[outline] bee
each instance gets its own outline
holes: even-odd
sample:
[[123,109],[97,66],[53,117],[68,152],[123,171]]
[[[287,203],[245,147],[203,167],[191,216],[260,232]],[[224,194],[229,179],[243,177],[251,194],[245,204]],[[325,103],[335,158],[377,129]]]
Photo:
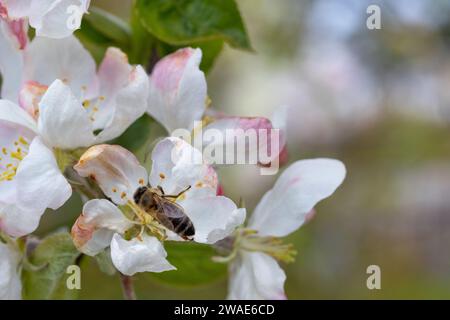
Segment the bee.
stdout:
[[134,201],[140,208],[149,214],[165,227],[174,232],[184,239],[187,240],[192,240],[195,234],[195,229],[193,224],[189,217],[187,216],[182,207],[170,199],[176,199],[191,188],[190,186],[186,189],[176,195],[169,195],[165,194],[163,189],[160,185],[156,188],[144,186],[138,188],[134,195]]

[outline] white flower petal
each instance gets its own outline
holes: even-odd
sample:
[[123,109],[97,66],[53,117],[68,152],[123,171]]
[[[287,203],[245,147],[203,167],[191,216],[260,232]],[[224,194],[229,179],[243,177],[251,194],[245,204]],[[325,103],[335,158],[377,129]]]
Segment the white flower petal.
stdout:
[[27,128],[33,132],[37,132],[38,130],[35,120],[23,109],[17,105],[7,100],[0,100],[0,121],[5,121]]
[[94,199],[86,203],[83,208],[83,212],[84,222],[88,224],[95,225],[96,228],[104,228],[112,230],[121,233],[125,232],[129,228],[135,225],[128,220],[127,220],[121,211],[111,202],[105,199]]
[[157,63],[150,77],[150,91],[148,103],[148,113],[158,121],[171,133],[176,129],[185,129],[192,130],[194,126],[194,121],[200,121],[206,108],[207,88],[205,76],[203,72],[199,69],[202,53],[200,49],[184,48],[166,57]]
[[9,246],[0,242],[0,300],[21,300],[21,291],[22,287],[19,272],[19,263],[20,255]]
[[23,209],[14,204],[10,204],[0,203],[0,230],[13,237],[21,237],[31,233],[35,231],[39,224],[40,219],[44,212],[45,211],[37,211],[33,209]]
[[17,180],[15,179],[10,180],[12,181],[4,181],[0,182],[0,203],[7,204],[13,204],[17,202]]
[[[0,183],[0,202],[4,203],[13,204],[17,203],[17,182],[16,178],[17,169],[20,164],[21,160],[28,152],[29,144],[35,137],[35,133],[23,126],[10,122],[0,120]],[[2,104],[0,100],[0,109]]]
[[[88,241],[82,245],[76,242],[75,241],[79,241],[80,239],[74,239],[74,242],[78,250],[83,253],[90,256],[95,256],[110,246],[113,236],[115,232],[108,229],[99,229],[91,232],[85,230],[83,231],[90,234]],[[80,234],[81,230],[76,231]],[[72,228],[72,235],[74,232]]]
[[38,136],[31,143],[27,156],[21,161],[17,171],[16,180],[17,178],[18,191],[17,198],[21,207],[43,212],[47,207],[55,210],[62,206],[71,196],[72,190],[70,185],[59,169],[55,158],[53,152],[45,146]]
[[218,183],[217,175],[213,168],[203,163],[201,153],[186,142],[178,138],[166,138],[159,142],[155,147],[152,154],[152,168],[150,176],[150,185],[153,187],[162,186],[166,194],[177,194],[191,185],[191,189],[184,194],[186,198],[211,196],[216,195]]
[[50,86],[54,80],[59,79],[69,86],[76,97],[81,100],[97,94],[97,92],[87,92],[86,90],[95,87],[97,81],[95,61],[90,54],[82,45],[76,37],[72,36],[65,39],[59,40],[37,37],[30,43],[25,55],[25,62],[24,81],[35,81],[43,85]]
[[126,275],[131,276],[139,272],[161,272],[173,270],[177,270],[166,260],[167,254],[161,243],[154,237],[143,235],[141,241],[137,238],[127,241],[118,234],[114,234],[111,244],[111,257],[114,265],[121,273]]
[[111,118],[106,122],[104,128],[97,137],[97,142],[103,142],[114,139],[119,136],[134,122],[145,113],[146,107],[146,101],[148,93],[148,84],[146,72],[141,66],[134,67],[128,75],[127,83],[121,88],[117,92],[113,97],[113,100],[109,102],[111,104],[104,106],[112,108]]
[[287,277],[274,258],[263,253],[255,252],[242,252],[237,259],[230,267],[229,294],[227,299],[234,300],[282,300],[286,299],[284,291],[284,283]]
[[86,13],[89,6],[90,0],[33,0],[31,3],[31,7],[29,12],[30,24],[32,27],[36,28],[36,34],[39,36],[59,39],[67,37],[80,27],[81,19],[83,14]]
[[280,149],[278,162],[280,166],[288,162],[287,138],[287,129],[289,114],[290,106],[281,106],[276,108],[272,115],[271,120],[273,127],[280,130],[280,136],[279,149]]
[[98,74],[99,96],[102,98],[90,103],[97,107],[95,114],[94,129],[97,130],[103,130],[113,117],[116,109],[115,100],[117,93],[128,84],[132,67],[128,62],[128,56],[119,49],[112,47],[107,49],[102,62],[99,67]]
[[289,119],[289,113],[290,107],[288,106],[282,105],[284,106],[277,107],[273,113],[271,117],[271,121],[274,128],[277,128],[286,131],[287,127],[288,117]]
[[0,72],[3,80],[1,88],[1,97],[16,102],[18,101],[18,96],[22,82],[23,62],[23,49],[26,45],[28,40],[26,34],[26,21],[20,20],[7,22],[0,19]]
[[195,231],[194,239],[196,242],[212,244],[229,236],[236,228],[244,223],[246,214],[246,209],[237,208],[234,202],[227,198],[222,196],[217,196],[215,197],[187,199],[179,202],[194,225]]
[[273,188],[266,193],[256,208],[249,222],[249,228],[256,230],[262,235],[283,237],[299,228],[304,222],[307,215],[319,201],[328,197],[335,191],[344,180],[346,172],[345,167],[340,161],[331,159],[311,159],[296,162],[287,168],[278,179]]
[[134,225],[126,219],[122,213],[114,204],[107,200],[103,199],[96,199],[87,202],[84,206],[82,215],[77,220],[72,229],[72,235],[74,243],[79,250],[87,255],[94,256],[101,252],[105,248],[109,247],[113,236],[117,232],[122,233]]
[[95,139],[92,128],[91,122],[87,113],[79,102],[72,93],[69,87],[59,80],[55,80],[50,86],[39,104],[39,112],[38,127],[41,136],[49,146],[65,149],[72,149],[89,146],[93,144]]
[[134,192],[141,186],[147,185],[148,177],[146,170],[140,165],[138,160],[132,153],[120,146],[112,145],[96,145],[85,152],[78,163],[74,168],[83,177],[89,177],[95,180],[104,193],[116,204],[124,204],[129,200],[133,200]]

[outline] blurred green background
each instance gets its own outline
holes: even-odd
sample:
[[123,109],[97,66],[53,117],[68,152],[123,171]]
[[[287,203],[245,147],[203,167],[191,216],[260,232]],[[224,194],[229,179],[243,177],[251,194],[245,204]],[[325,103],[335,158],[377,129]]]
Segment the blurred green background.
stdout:
[[[215,108],[233,115],[270,116],[278,106],[289,105],[288,141],[290,161],[313,157],[334,157],[344,161],[348,170],[347,179],[335,195],[319,204],[314,219],[288,238],[299,250],[296,262],[282,267],[287,271],[286,291],[289,299],[309,299],[450,298],[450,138],[450,1],[404,0],[367,1],[363,0],[238,0],[255,52],[243,52],[226,47],[208,76],[209,93]],[[260,176],[258,169],[250,166],[220,168],[219,173],[226,194],[236,201],[242,196],[250,212],[277,177]],[[135,282],[138,297],[150,299],[221,299],[226,296],[227,284],[225,275],[213,283],[194,287],[172,287],[145,275],[138,275]],[[94,260],[83,260],[82,288],[79,298],[122,299],[118,276],[108,276],[100,272]],[[80,201],[75,195],[69,203],[57,213],[48,212],[38,233],[71,226],[79,213]],[[107,0],[93,0],[92,4],[127,19],[131,1]],[[378,4],[381,8],[382,30],[367,30],[366,25],[368,4]],[[368,290],[366,286],[366,267],[380,265],[382,290]],[[155,124],[151,124],[152,137],[163,135],[163,131]]]

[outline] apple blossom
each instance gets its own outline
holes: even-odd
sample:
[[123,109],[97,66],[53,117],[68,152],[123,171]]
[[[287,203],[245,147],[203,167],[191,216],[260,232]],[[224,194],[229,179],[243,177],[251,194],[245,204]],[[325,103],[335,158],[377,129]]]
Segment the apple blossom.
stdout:
[[[271,132],[274,128],[270,120],[262,117],[245,117],[227,116],[207,109],[210,101],[207,95],[207,85],[204,73],[199,68],[202,56],[202,49],[183,48],[161,59],[155,66],[150,77],[150,87],[148,103],[148,113],[164,126],[171,135],[178,136],[179,130],[186,130],[192,133],[193,137],[190,142],[200,150],[207,144],[210,149],[217,149],[234,150],[234,139],[233,146],[227,146],[230,142],[223,139],[216,139],[204,136],[203,132],[219,132],[222,137],[226,136],[226,131],[234,132],[236,136],[244,135],[249,130],[264,132],[264,140],[259,135],[256,143],[259,151],[263,149],[269,152],[271,158],[277,158],[280,152],[285,147],[285,139],[280,137],[280,147],[271,149]],[[200,135],[203,140],[198,146],[195,141]],[[246,146],[245,153],[249,152],[249,146]],[[270,160],[264,164],[269,164]]]
[[73,242],[81,252],[93,256],[110,246],[112,260],[116,268],[125,275],[132,275],[137,272],[160,272],[175,269],[166,259],[167,254],[160,241],[167,240],[182,240],[179,236],[166,228],[136,204],[133,197],[138,188],[149,185],[162,188],[165,194],[176,195],[190,186],[190,189],[178,197],[175,202],[180,205],[195,227],[194,242],[212,244],[232,234],[236,228],[244,222],[246,209],[240,209],[228,198],[216,195],[218,184],[216,172],[209,166],[192,160],[201,158],[200,152],[180,138],[166,138],[157,144],[152,154],[152,168],[149,176],[133,154],[120,146],[100,145],[92,147],[82,156],[75,169],[80,176],[92,178],[111,201],[103,199],[95,199],[86,203],[80,216],[72,229]]
[[276,261],[292,262],[295,253],[290,245],[283,244],[280,238],[288,235],[302,226],[316,203],[330,196],[344,180],[346,172],[344,165],[339,161],[331,159],[311,159],[298,161],[287,168],[278,179],[273,188],[266,193],[258,204],[249,220],[247,228],[237,230],[234,238],[223,240],[227,242],[232,241],[231,247],[233,247],[231,255],[226,258],[217,258],[217,260],[225,262],[231,259],[229,287],[228,299],[286,299],[283,286],[287,277]]
[[[2,73],[3,79],[6,84],[15,82],[17,73],[22,74],[19,83],[15,85],[16,91],[10,90],[8,96],[3,90],[2,97],[15,101],[33,117],[39,124],[42,135],[54,140],[49,144],[65,149],[71,149],[82,146],[88,146],[115,138],[145,112],[145,104],[148,92],[148,85],[145,72],[141,66],[133,66],[128,63],[127,56],[117,48],[109,48],[97,72],[94,59],[75,37],[70,37],[60,40],[36,38],[21,52],[22,63],[18,70]],[[60,116],[61,111],[60,106],[62,102],[69,113],[66,118]],[[40,108],[44,105],[43,115],[39,114]],[[10,65],[11,61],[6,58],[5,63]],[[64,135],[57,132],[59,130],[66,131]],[[23,64],[23,70],[19,69]],[[51,123],[51,127],[45,125]],[[67,127],[68,121],[71,126]]]
[[[138,118],[145,112],[145,104],[148,92],[148,83],[146,74],[142,67],[129,65],[125,54],[114,48],[109,48],[97,74],[93,59],[75,38],[70,37],[62,40],[41,39],[33,41],[25,52],[25,79],[34,79],[26,82],[19,97],[20,106],[6,100],[0,100],[0,130],[3,134],[0,138],[1,157],[0,162],[0,228],[12,236],[20,236],[34,231],[38,224],[40,217],[47,208],[57,209],[70,197],[71,187],[61,173],[66,157],[71,157],[71,150],[92,145],[116,138],[120,135]],[[57,54],[50,64],[45,59],[46,46],[50,46]]]
[[63,38],[71,35],[74,31],[80,27],[83,14],[87,13],[90,4],[90,0],[0,0],[0,17],[6,20],[11,21],[21,19],[28,20],[30,25],[36,29],[36,35],[39,36],[54,38]]
[[[26,298],[48,298],[73,297],[64,290],[80,289],[80,253],[96,257],[101,270],[109,274],[119,270],[125,298],[135,298],[130,277],[139,272],[163,272],[177,269],[165,248],[165,241],[190,241],[213,246],[226,256],[212,258],[217,262],[230,262],[229,299],[284,299],[285,274],[278,263],[294,261],[293,245],[283,243],[281,238],[295,231],[310,219],[316,203],[331,195],[345,179],[345,166],[337,160],[321,159],[298,161],[285,170],[272,189],[266,193],[245,226],[246,210],[225,196],[213,164],[258,164],[262,174],[275,174],[279,164],[286,161],[286,125],[288,114],[286,107],[277,109],[273,118],[229,116],[211,109],[205,75],[200,69],[202,54],[201,49],[183,48],[157,61],[150,76],[140,65],[131,65],[123,50],[130,53],[134,60],[152,65],[162,48],[173,47],[172,38],[181,38],[175,42],[194,44],[181,35],[165,37],[156,31],[166,23],[153,15],[153,8],[171,16],[165,4],[151,4],[136,0],[128,25],[107,11],[89,19],[86,31],[78,33],[87,43],[106,50],[104,58],[98,66],[90,53],[73,34],[90,5],[90,0],[0,0],[0,300]],[[146,112],[170,133],[153,147],[151,171],[139,163],[135,155],[121,146],[106,144],[122,135],[128,127]],[[37,230],[42,216],[47,209],[57,210],[67,202],[73,191],[78,191],[84,203],[80,215],[72,226],[71,239],[66,231],[62,237],[38,239],[28,235]],[[246,33],[235,5],[231,3],[211,12],[220,23],[213,25],[214,29],[226,28],[232,31],[212,30],[222,38],[210,44],[228,42],[234,46],[243,46]],[[105,43],[113,43],[123,48],[104,48]],[[198,265],[199,272],[209,272],[208,268]],[[236,42],[232,33],[241,33]],[[192,249],[200,251],[199,246],[187,246]],[[76,271],[64,281],[71,269]]]
[[22,236],[32,232],[37,228],[40,217],[47,208],[57,209],[71,196],[71,187],[62,174],[52,150],[46,146],[38,135],[38,125],[32,117],[18,106],[6,100],[0,100],[0,146],[1,150],[0,161],[0,229],[14,237]]
[[[94,59],[75,37],[71,36],[61,40],[42,38],[36,38],[23,50],[11,50],[11,54],[5,57],[0,64],[0,70],[6,86],[2,90],[2,97],[18,103],[23,108],[36,119],[40,103],[49,86],[53,84],[52,88],[45,96],[48,114],[59,114],[52,111],[59,106],[54,104],[57,100],[56,96],[65,101],[71,101],[73,115],[80,119],[78,125],[87,130],[80,138],[79,144],[86,146],[112,139],[120,135],[130,125],[145,112],[148,92],[148,83],[146,73],[141,66],[133,66],[128,63],[128,58],[121,50],[112,47],[107,50],[104,58],[97,71]],[[6,67],[18,61],[17,69]],[[0,38],[0,42],[6,42],[6,38]],[[56,78],[61,81],[55,83]]]

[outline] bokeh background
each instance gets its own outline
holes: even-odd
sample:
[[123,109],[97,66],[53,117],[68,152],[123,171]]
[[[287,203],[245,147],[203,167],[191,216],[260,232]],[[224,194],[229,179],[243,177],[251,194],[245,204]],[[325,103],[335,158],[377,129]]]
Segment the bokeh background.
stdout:
[[[309,299],[450,298],[450,48],[450,2],[446,0],[315,0],[238,0],[255,52],[251,54],[226,47],[208,76],[209,93],[215,108],[230,114],[270,117],[275,109],[281,106],[289,106],[288,141],[290,162],[310,157],[335,157],[345,162],[348,170],[347,179],[335,195],[319,204],[314,219],[288,238],[298,249],[297,262],[283,266],[287,273],[286,291],[289,299]],[[250,213],[261,197],[273,184],[276,177],[260,176],[257,168],[249,166],[234,166],[218,170],[226,193],[237,202],[242,196]],[[158,299],[221,299],[226,296],[227,284],[225,276],[208,285],[173,287],[141,274],[135,282],[139,298]],[[86,260],[84,269],[80,298],[122,299],[118,277],[102,274],[92,260]],[[71,225],[79,213],[79,200],[75,197],[58,213],[48,212],[39,233]],[[131,1],[109,0],[93,0],[92,5],[101,7],[127,20]],[[371,3],[381,6],[382,30],[367,30],[366,25],[366,9]],[[380,265],[382,278],[382,290],[368,290],[366,286],[366,268],[370,265]],[[155,136],[163,132],[154,126]]]

